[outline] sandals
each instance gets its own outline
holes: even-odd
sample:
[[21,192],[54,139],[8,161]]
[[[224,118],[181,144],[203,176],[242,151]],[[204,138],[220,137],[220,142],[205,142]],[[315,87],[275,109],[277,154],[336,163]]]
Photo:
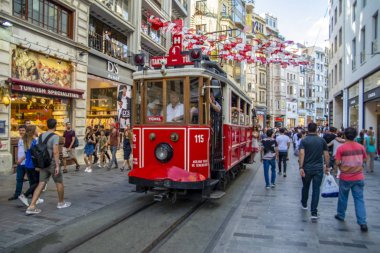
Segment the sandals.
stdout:
[[80,165],[77,165],[75,171],[79,171],[80,169]]
[[62,173],[63,172],[64,173],[68,173],[67,169],[63,169]]
[[42,210],[35,207],[36,208],[27,208],[26,213],[26,214],[30,215],[31,214],[37,214],[41,213]]

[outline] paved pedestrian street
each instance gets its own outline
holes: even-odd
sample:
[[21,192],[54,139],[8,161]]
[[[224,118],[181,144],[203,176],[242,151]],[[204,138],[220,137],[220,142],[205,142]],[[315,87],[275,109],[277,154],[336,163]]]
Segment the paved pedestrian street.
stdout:
[[[256,175],[240,206],[230,221],[223,233],[213,252],[229,252],[233,253],[244,252],[287,252],[291,253],[300,252],[346,253],[351,252],[380,252],[380,219],[379,215],[380,207],[380,162],[375,161],[375,173],[365,175],[365,200],[367,211],[367,221],[369,229],[369,233],[362,233],[356,220],[352,196],[350,193],[345,222],[338,222],[334,217],[336,212],[337,198],[320,198],[319,207],[320,220],[314,224],[310,220],[310,210],[302,210],[300,203],[302,182],[298,173],[298,159],[291,154],[286,178],[277,176],[277,185],[275,189],[266,190],[264,180],[262,164]],[[310,206],[311,194],[307,205]]]

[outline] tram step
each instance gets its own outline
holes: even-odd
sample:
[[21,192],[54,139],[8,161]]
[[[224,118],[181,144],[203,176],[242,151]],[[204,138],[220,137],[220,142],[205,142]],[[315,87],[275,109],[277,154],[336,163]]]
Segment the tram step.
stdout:
[[219,199],[223,197],[226,193],[222,191],[213,191],[208,198],[211,199]]
[[209,186],[212,186],[210,187],[214,186],[219,183],[219,180],[217,179],[210,179]]

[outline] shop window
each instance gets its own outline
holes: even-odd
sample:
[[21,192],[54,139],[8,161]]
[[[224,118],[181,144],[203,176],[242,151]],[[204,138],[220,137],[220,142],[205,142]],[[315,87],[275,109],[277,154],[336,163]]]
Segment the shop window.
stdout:
[[111,87],[107,88],[90,88],[89,111],[87,115],[87,119],[86,126],[93,126],[100,125],[105,127],[105,129],[110,129],[110,124],[115,123],[115,119],[117,116],[117,97],[118,99],[117,91],[117,87]]
[[232,91],[231,96],[231,123],[234,124],[239,124],[239,109],[240,107],[238,105],[239,100],[238,96],[234,93]]
[[183,80],[168,80],[167,83],[167,88],[166,92],[167,96],[166,115],[166,122],[174,123],[175,122],[184,122],[184,106],[183,102],[184,94],[184,87]]
[[66,37],[73,38],[73,12],[56,3],[55,1],[45,0],[13,0],[13,15],[26,20],[31,23],[58,34],[62,35]]
[[12,94],[11,103],[11,137],[19,137],[18,128],[19,125],[23,125],[26,120],[30,120],[32,125],[36,125],[38,132],[42,133],[48,130],[47,127],[47,120],[54,117],[57,121],[57,126],[56,133],[61,136],[62,136],[65,129],[65,122],[70,121],[70,112],[72,111],[70,99],[52,98],[42,96],[30,95],[16,92]]
[[148,81],[150,82],[146,82],[146,107],[145,105],[146,111],[146,122],[149,123],[159,122],[163,122],[163,100],[162,102],[163,94],[163,86],[161,81]]
[[190,123],[193,124],[198,124],[199,122],[199,78],[191,78],[190,81]]

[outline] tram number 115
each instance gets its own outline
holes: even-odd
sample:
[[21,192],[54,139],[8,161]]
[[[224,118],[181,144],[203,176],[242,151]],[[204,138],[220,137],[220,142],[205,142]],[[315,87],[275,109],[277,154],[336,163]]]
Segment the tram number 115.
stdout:
[[196,135],[194,136],[195,138],[195,143],[204,143],[204,135]]

